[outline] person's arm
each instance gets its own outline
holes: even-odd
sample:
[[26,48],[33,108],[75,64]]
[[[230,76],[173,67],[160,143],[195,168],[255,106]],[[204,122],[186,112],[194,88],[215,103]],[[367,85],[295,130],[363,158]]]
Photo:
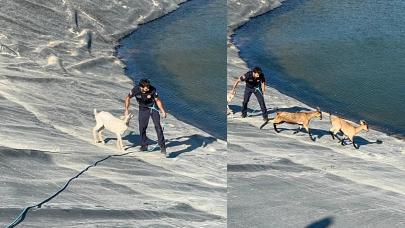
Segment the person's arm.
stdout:
[[164,108],[163,103],[160,99],[161,98],[155,98],[156,103],[158,107],[161,112],[163,117],[166,118],[167,116],[167,114]]
[[262,93],[264,94],[265,93],[266,85],[265,81],[262,81],[261,85],[262,89]]
[[231,94],[236,94],[236,90],[235,90],[239,83],[240,83],[241,79],[239,77],[235,82],[234,84],[231,92],[233,93]]
[[127,95],[125,99],[125,110],[124,114],[125,116],[129,115],[129,113],[130,99],[131,99],[129,95]]

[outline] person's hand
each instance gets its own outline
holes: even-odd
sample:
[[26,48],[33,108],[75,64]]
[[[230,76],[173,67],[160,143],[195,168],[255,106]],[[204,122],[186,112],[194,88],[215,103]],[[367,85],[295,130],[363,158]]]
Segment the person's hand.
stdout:
[[233,95],[237,94],[236,93],[235,89],[232,89],[231,94]]
[[163,111],[162,112],[163,119],[164,118],[168,117],[167,116],[167,112]]

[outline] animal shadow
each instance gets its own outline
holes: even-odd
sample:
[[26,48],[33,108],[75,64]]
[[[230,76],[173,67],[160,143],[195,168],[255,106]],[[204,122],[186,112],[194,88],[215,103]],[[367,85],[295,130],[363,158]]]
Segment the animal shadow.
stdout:
[[306,108],[297,106],[293,106],[293,107],[284,108],[280,108],[276,107],[271,109],[268,109],[268,114],[279,112],[296,112],[307,111],[311,111],[311,109]]
[[[364,145],[375,144],[382,144],[383,142],[383,141],[378,139],[375,141],[370,141],[360,136],[354,136],[354,139],[353,137],[354,142],[358,147],[359,148]],[[346,140],[345,142],[346,144],[345,143],[346,146],[349,141],[350,140]]]
[[234,113],[241,112],[242,111],[242,107],[237,105],[230,105],[232,104],[228,105],[230,110]]
[[[313,137],[319,139],[325,136],[326,136],[330,135],[329,131],[320,129],[310,128],[311,134]],[[304,133],[308,134],[308,132],[303,128],[302,127],[299,131],[298,125],[296,129],[291,128],[276,128],[280,131],[278,132],[289,131],[293,132],[294,135],[298,133]]]
[[206,147],[207,145],[212,143],[216,141],[217,139],[213,137],[208,137],[197,134],[194,134],[190,136],[184,136],[171,139],[169,141],[167,144],[167,147],[173,147],[182,145],[186,145],[188,146],[184,149],[180,150],[181,151],[171,152],[168,156],[168,158],[175,158],[181,154],[184,153],[190,152],[200,147]]
[[[375,141],[370,141],[360,136],[354,136],[353,139],[355,144],[357,145],[358,149],[362,146],[364,145],[375,144],[382,144],[383,142],[382,140],[378,139]],[[345,138],[345,137],[342,132],[338,132],[335,136],[339,143],[340,143],[343,138]],[[348,145],[352,145],[352,144],[349,139],[345,139],[343,145],[344,146]]]
[[330,226],[334,223],[334,221],[333,217],[327,217],[325,218],[324,218],[320,220],[314,222],[306,226],[305,228],[326,228]]
[[[134,131],[130,131],[129,134],[125,135],[122,139],[127,141],[131,144],[125,146],[125,150],[135,147],[138,145],[139,145],[140,138],[139,134],[135,134],[135,132]],[[110,138],[105,138],[105,140],[104,140],[106,144],[110,141],[113,140],[117,140],[117,138],[115,137],[108,137]],[[149,144],[153,144],[154,142],[152,140],[148,139],[147,143]]]

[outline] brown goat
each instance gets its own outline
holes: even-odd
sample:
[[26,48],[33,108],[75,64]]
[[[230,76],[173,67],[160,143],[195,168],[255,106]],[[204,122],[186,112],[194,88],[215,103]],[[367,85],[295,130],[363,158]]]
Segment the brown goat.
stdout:
[[353,146],[357,149],[359,149],[358,145],[355,144],[353,138],[354,136],[363,130],[367,131],[369,130],[368,125],[364,120],[360,120],[360,125],[356,127],[350,123],[346,120],[336,116],[332,116],[330,113],[330,121],[332,126],[330,130],[330,134],[334,140],[336,135],[339,131],[348,138],[343,138],[339,141],[343,146],[345,141],[343,140],[348,139],[352,142]]
[[312,118],[319,117],[321,121],[322,119],[322,113],[321,111],[318,107],[316,111],[306,112],[294,112],[296,113],[288,112],[277,112],[275,117],[272,121],[274,129],[277,133],[281,132],[277,129],[276,125],[284,123],[295,124],[296,124],[300,125],[298,130],[294,132],[294,134],[298,133],[301,129],[303,127],[305,128],[309,135],[312,141],[315,141],[315,138],[312,137],[309,127],[309,124]]

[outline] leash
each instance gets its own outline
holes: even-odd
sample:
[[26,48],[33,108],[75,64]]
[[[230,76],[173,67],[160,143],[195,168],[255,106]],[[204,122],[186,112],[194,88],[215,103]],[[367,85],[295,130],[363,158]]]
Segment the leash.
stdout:
[[155,111],[159,112],[159,108],[158,110],[155,106],[155,102],[151,107],[147,107],[150,109],[150,113],[154,113],[152,112]]
[[25,208],[12,223],[5,227],[8,228],[12,228],[16,226],[20,223],[23,222],[28,213],[30,209],[37,208],[41,208],[43,204],[47,203],[61,193],[67,188],[71,181],[72,181],[87,171],[92,167],[98,166],[97,165],[97,164],[106,160],[112,157],[118,157],[122,156],[127,155],[134,152],[126,152],[128,153],[110,155],[102,159],[97,161],[91,165],[88,166],[80,172],[75,176],[68,180],[64,186],[54,194],[48,198],[37,204]]
[[[153,151],[159,146],[159,142],[156,142],[156,144],[150,147],[147,148],[148,152],[152,152]],[[150,113],[154,112],[152,111],[158,111],[156,112],[160,113],[159,108],[158,110],[155,106],[155,102],[153,105],[153,106],[147,108],[150,108]],[[162,131],[163,133],[166,125],[166,121],[165,118],[163,118],[161,126],[162,127]]]

